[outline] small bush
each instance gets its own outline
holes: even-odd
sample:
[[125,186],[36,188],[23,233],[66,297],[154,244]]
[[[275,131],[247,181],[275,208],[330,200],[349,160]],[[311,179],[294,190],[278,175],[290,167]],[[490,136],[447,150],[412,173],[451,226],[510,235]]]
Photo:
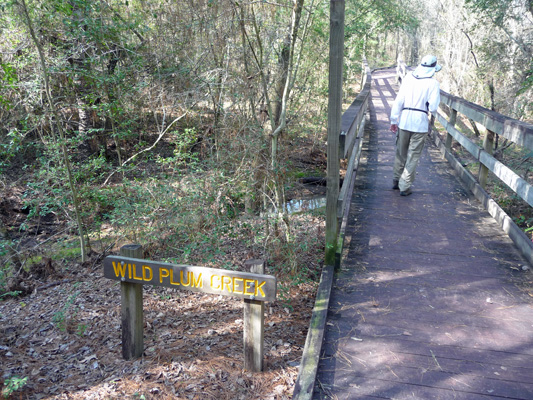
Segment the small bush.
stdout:
[[28,380],[28,377],[20,378],[16,376],[15,376],[7,378],[4,382],[4,386],[2,390],[2,396],[7,399],[8,398],[15,392],[26,385]]

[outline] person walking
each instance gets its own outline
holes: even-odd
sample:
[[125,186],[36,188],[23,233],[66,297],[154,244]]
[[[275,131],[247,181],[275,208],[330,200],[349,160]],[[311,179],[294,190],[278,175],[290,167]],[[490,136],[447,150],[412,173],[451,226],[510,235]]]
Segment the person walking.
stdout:
[[390,130],[396,134],[396,151],[393,174],[393,190],[400,190],[400,196],[409,196],[412,192],[411,187],[415,179],[416,169],[424,146],[426,135],[429,129],[429,113],[435,113],[440,103],[440,86],[438,81],[434,78],[434,74],[442,69],[437,62],[437,58],[432,55],[426,55],[412,73],[406,75],[403,80],[399,91],[392,107],[390,119],[391,125]]

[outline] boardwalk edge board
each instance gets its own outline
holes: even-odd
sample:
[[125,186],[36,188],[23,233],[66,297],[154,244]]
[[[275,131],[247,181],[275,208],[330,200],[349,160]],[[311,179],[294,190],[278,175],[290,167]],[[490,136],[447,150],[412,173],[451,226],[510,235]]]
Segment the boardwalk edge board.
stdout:
[[309,328],[305,344],[299,372],[295,385],[293,393],[293,400],[298,400],[311,399],[313,394],[323,340],[325,332],[325,327],[329,305],[331,291],[334,275],[334,266],[324,266],[322,273]]

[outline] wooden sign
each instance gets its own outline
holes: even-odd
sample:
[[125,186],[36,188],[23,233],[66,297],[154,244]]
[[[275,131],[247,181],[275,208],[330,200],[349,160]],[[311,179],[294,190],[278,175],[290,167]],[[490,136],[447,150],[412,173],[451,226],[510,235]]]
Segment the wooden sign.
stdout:
[[276,277],[268,275],[184,265],[174,264],[120,256],[109,256],[104,259],[104,277],[124,282],[168,287],[183,290],[230,296],[251,300],[266,301],[276,301]]

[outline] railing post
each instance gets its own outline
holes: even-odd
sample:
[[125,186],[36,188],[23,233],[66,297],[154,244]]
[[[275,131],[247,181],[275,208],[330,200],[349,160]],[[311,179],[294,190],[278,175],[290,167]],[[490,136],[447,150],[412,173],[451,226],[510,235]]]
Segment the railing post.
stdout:
[[[484,138],[483,145],[484,150],[488,153],[492,155],[493,150],[495,133],[489,130],[487,130]],[[488,173],[488,168],[484,165],[480,163],[479,174],[479,182],[481,187],[485,189],[487,181]]]
[[[264,325],[264,302],[256,300],[244,299],[244,310],[243,314],[244,326],[244,369],[253,372],[259,372],[263,370]],[[253,273],[260,274],[264,274],[265,270],[265,262],[262,260],[249,260],[245,262],[246,269]]]
[[340,168],[339,147],[339,136],[341,132],[342,104],[343,65],[344,57],[344,34],[345,0],[330,0],[330,17],[329,82],[328,111],[327,165],[326,225],[326,242],[325,261],[326,265],[335,265],[338,242],[337,202],[339,194],[339,172]]
[[[123,358],[127,360],[140,357],[144,351],[143,344],[143,289],[141,284],[125,282],[121,282],[121,311],[122,333],[122,348]],[[137,244],[131,244],[121,247],[120,251],[120,255],[125,257],[138,259],[143,258],[143,250],[141,245]]]
[[[456,123],[457,115],[457,110],[453,109],[451,109],[450,119],[448,125],[452,127],[454,127]],[[451,152],[452,146],[452,139],[453,139],[452,135],[448,132],[446,134],[445,148],[449,151]]]

